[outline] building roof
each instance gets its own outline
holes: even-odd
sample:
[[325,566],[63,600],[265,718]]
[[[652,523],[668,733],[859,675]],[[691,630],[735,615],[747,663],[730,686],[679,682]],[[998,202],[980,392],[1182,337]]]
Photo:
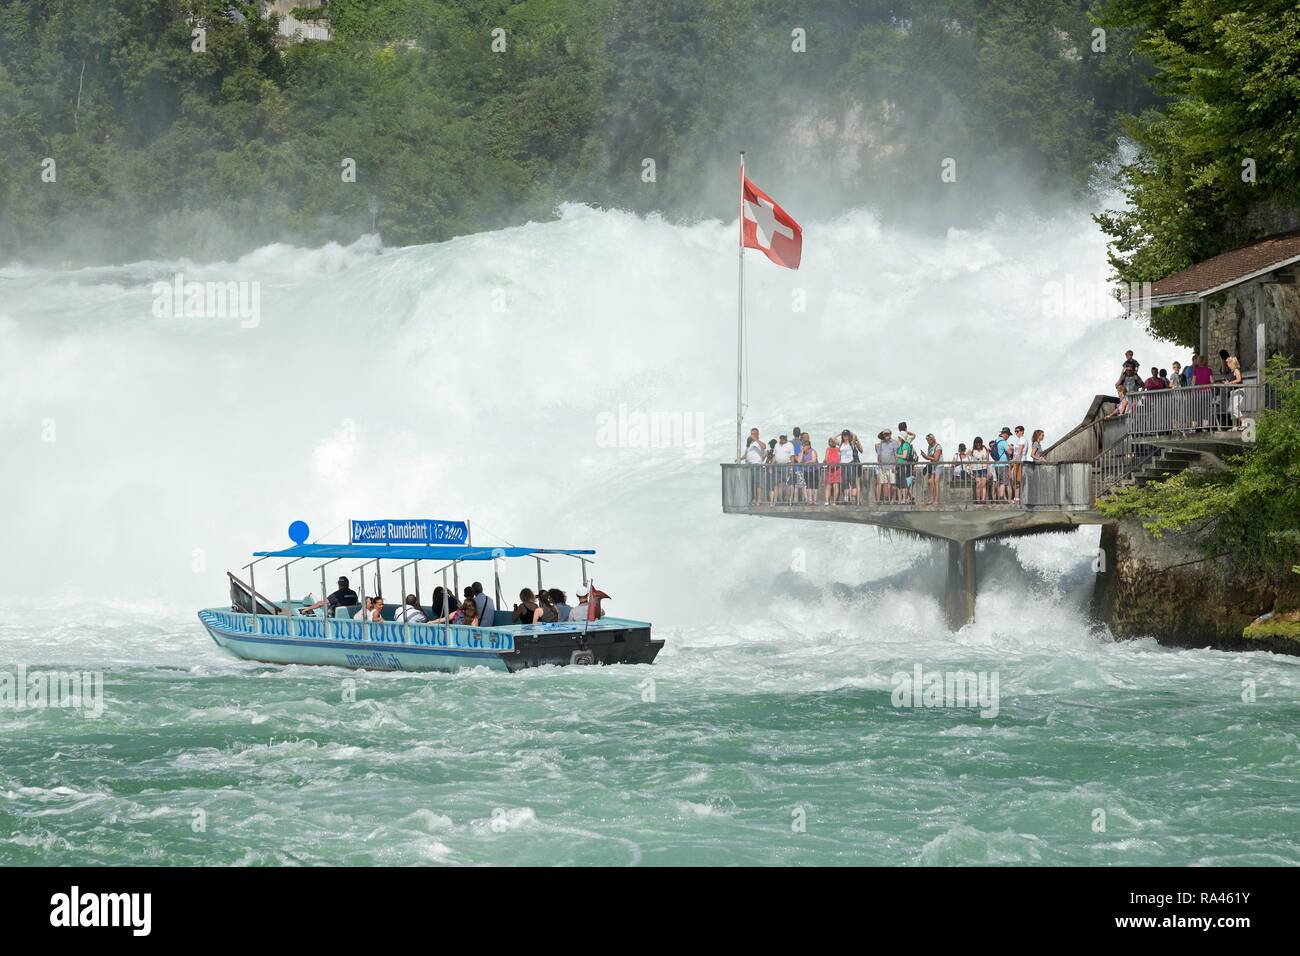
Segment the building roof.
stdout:
[[1195,301],[1300,260],[1300,231],[1271,235],[1254,243],[1221,254],[1154,282],[1150,293],[1153,306],[1172,305]]

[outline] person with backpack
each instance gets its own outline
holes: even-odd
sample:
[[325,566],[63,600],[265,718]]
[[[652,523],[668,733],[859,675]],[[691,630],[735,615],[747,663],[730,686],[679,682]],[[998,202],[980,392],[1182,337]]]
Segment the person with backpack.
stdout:
[[905,423],[900,423],[900,433],[896,455],[897,468],[896,475],[896,490],[899,503],[911,503],[913,499],[912,488],[914,477],[915,463],[918,459],[912,440],[916,437],[905,429]]
[[1008,440],[1012,434],[1010,428],[1004,427],[992,444],[990,450],[991,456],[994,462],[994,498],[1000,500],[1010,500],[1009,464],[1010,457]]
[[1023,463],[1027,457],[1028,446],[1023,425],[1016,425],[1014,434],[1009,443],[1011,465],[1010,470],[1010,486],[1013,503],[1020,504],[1021,490],[1024,486],[1023,479]]

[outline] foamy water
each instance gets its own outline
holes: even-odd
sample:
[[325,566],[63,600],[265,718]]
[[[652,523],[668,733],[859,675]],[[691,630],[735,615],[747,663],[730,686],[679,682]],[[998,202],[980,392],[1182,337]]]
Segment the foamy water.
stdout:
[[[64,272],[0,269],[0,331],[8,345],[0,383],[0,434],[10,455],[0,483],[10,503],[0,589],[0,665],[103,671],[107,708],[97,720],[61,710],[0,710],[0,860],[7,862],[340,863],[1040,862],[1045,863],[1297,862],[1300,821],[1289,805],[1298,769],[1296,663],[1269,655],[1163,650],[1150,641],[1116,643],[1086,620],[1096,529],[986,548],[976,623],[947,633],[938,601],[944,568],[937,545],[881,538],[870,529],[721,515],[718,467],[734,444],[735,224],[685,226],[569,206],[560,220],[428,246],[388,250],[372,239],[319,251],[267,246],[233,263],[158,262]],[[1105,301],[1104,241],[1083,212],[927,238],[883,228],[867,212],[806,226],[805,266],[795,274],[750,261],[750,416],[766,436],[797,424],[820,436],[847,426],[869,435],[899,421],[963,441],[1018,423],[1059,437],[1112,382],[1124,348],[1165,367],[1180,354],[1149,339]],[[548,669],[523,674],[391,675],[236,662],[208,640],[192,611],[225,602],[224,577],[304,518],[322,540],[340,540],[348,517],[469,517],[478,542],[597,548],[596,576],[616,613],[651,620],[669,644],[654,668]],[[893,706],[894,676],[916,666],[998,675],[1000,713]],[[260,320],[155,318],[152,284],[185,279],[258,283]],[[608,422],[623,415],[700,423],[683,447],[611,446]],[[573,589],[579,568],[555,559],[545,583]],[[508,593],[536,580],[531,561],[503,577]],[[320,592],[309,571],[293,577],[293,593]],[[279,594],[283,580],[264,570],[258,587]]]

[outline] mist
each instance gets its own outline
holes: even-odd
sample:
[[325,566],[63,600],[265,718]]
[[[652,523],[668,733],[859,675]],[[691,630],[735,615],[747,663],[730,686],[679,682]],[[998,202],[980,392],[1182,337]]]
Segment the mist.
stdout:
[[[70,268],[162,258],[227,263],[272,242],[309,247],[352,243],[375,227],[390,245],[420,244],[556,218],[566,202],[652,215],[686,226],[734,215],[738,151],[746,150],[752,176],[805,218],[824,222],[859,207],[913,231],[977,227],[994,215],[1050,215],[1095,204],[1091,173],[1114,149],[1121,112],[1145,106],[1144,67],[1116,32],[1105,57],[1079,55],[1092,31],[1085,1],[1061,0],[1031,12],[907,3],[712,7],[688,2],[553,4],[541,24],[513,14],[516,4],[472,10],[431,0],[387,4],[378,20],[360,3],[336,3],[334,40],[274,47],[268,24],[250,21],[222,0],[195,0],[215,54],[191,52],[190,22],[174,10],[163,25],[129,15],[134,0],[35,7],[25,32],[2,33],[0,94],[0,160],[13,174],[0,198],[0,261]],[[61,37],[59,58],[35,57],[48,34]],[[495,52],[488,42],[499,21],[508,23],[506,48]],[[142,52],[131,67],[111,55],[125,45]]]
[[[348,518],[423,515],[472,520],[476,542],[599,549],[596,577],[628,613],[652,613],[667,621],[723,615],[722,593],[777,605],[797,549],[820,556],[807,571],[820,590],[898,572],[931,552],[929,543],[886,541],[867,529],[721,515],[718,462],[730,459],[734,439],[735,221],[679,226],[655,217],[569,205],[557,219],[431,245],[386,249],[376,238],[313,249],[269,245],[229,263],[155,262],[67,271],[15,267],[0,273],[10,293],[0,308],[0,331],[14,357],[1,380],[0,434],[15,463],[0,479],[5,500],[22,504],[9,518],[2,591],[14,599],[133,602],[179,610],[225,603],[225,570],[239,572],[252,551],[287,546],[287,524],[301,517],[318,540],[342,540]],[[1142,335],[1106,295],[1103,237],[1085,214],[995,220],[979,230],[951,230],[940,240],[890,226],[863,209],[805,225],[804,267],[793,273],[756,260],[749,267],[750,406],[745,420],[770,436],[797,424],[819,437],[848,426],[867,435],[901,420],[952,443],[1018,423],[1046,429],[1049,443],[1079,421],[1093,393],[1107,390],[1125,348],[1165,365],[1167,349]],[[155,284],[178,273],[193,281],[248,277],[260,284],[261,320],[250,328],[236,318],[157,318]],[[702,429],[664,448],[604,426],[622,414],[701,422]],[[572,590],[579,578],[576,563],[546,569],[549,582]],[[536,580],[529,561],[505,574],[508,594]],[[309,571],[295,567],[294,593],[320,590]],[[937,596],[916,587],[917,613],[935,614]],[[266,562],[258,579],[278,594],[281,586]],[[1072,561],[1089,560],[1091,546],[1082,541]]]

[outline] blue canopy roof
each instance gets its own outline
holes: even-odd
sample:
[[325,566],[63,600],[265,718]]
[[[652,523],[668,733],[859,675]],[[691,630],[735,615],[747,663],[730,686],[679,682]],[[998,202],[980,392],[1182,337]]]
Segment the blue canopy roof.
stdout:
[[484,561],[499,557],[511,558],[553,554],[577,556],[593,555],[596,551],[588,549],[556,549],[513,547],[488,548],[453,545],[425,545],[341,544],[303,544],[280,550],[254,552],[255,557],[318,558],[354,558],[366,561],[377,559],[427,560],[451,562],[456,561]]

